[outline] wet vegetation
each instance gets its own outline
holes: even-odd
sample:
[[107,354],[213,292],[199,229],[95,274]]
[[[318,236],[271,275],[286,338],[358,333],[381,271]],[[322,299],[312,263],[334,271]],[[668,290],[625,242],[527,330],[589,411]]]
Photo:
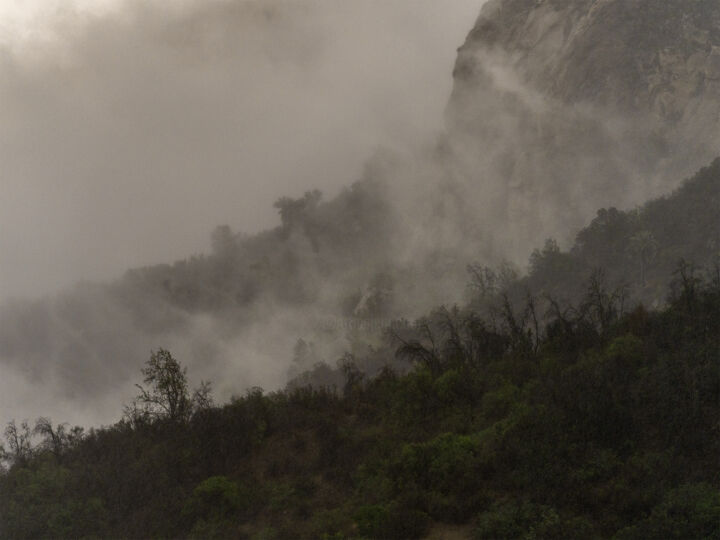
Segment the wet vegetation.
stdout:
[[530,295],[519,311],[501,291],[485,317],[469,308],[439,309],[413,324],[396,324],[386,334],[387,347],[397,351],[391,362],[410,364],[403,374],[386,367],[375,377],[365,377],[348,354],[341,363],[342,386],[300,386],[267,394],[256,388],[222,406],[212,405],[208,384],[191,393],[182,367],[168,351],[158,351],[148,360],[138,398],[117,424],[84,432],[40,418],[33,431],[27,423],[8,425],[3,453],[9,468],[0,477],[0,535],[10,538],[68,537],[415,538],[455,523],[474,538],[719,538],[720,513],[720,274],[718,268],[703,273],[686,263],[677,267],[664,309],[624,308],[622,294],[606,289],[602,278],[594,275],[580,304],[562,310],[552,301],[546,314],[537,312],[539,303]]

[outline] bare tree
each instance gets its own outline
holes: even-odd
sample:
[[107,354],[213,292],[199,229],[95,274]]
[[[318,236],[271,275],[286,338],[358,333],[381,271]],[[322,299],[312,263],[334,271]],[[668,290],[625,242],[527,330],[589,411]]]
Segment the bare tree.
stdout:
[[27,421],[23,421],[19,427],[14,420],[9,422],[4,432],[4,434],[7,444],[7,448],[0,446],[0,459],[11,463],[11,464],[23,467],[27,465],[33,451],[31,443],[32,434]]
[[52,421],[48,418],[44,417],[40,417],[36,422],[33,433],[43,437],[41,447],[51,452],[57,460],[61,460],[63,455],[67,449],[73,446],[83,438],[84,432],[83,428],[78,426],[68,429],[68,423],[61,423],[54,427]]
[[581,306],[581,312],[587,315],[600,334],[600,336],[604,336],[612,324],[622,316],[624,312],[625,303],[627,299],[627,289],[623,286],[619,287],[612,291],[608,291],[606,287],[606,279],[604,271],[600,270],[596,270],[592,274],[589,281],[586,295],[584,301]]
[[643,230],[630,238],[630,243],[629,248],[631,252],[638,257],[640,268],[640,280],[642,285],[646,285],[646,272],[648,266],[657,253],[659,245],[650,231]]
[[152,354],[142,371],[145,386],[137,384],[140,393],[133,402],[131,406],[125,408],[125,416],[134,421],[141,419],[148,419],[167,418],[173,421],[186,421],[195,411],[212,406],[211,387],[209,382],[202,382],[199,388],[190,395],[187,382],[186,369],[166,350],[161,348]]
[[401,343],[401,345],[396,352],[396,357],[409,360],[410,362],[420,364],[428,368],[435,375],[442,373],[442,362],[436,344],[435,338],[428,322],[424,322],[418,326],[418,330],[428,345],[423,344],[420,340],[414,339],[408,341],[403,338],[396,332],[392,332],[393,337]]

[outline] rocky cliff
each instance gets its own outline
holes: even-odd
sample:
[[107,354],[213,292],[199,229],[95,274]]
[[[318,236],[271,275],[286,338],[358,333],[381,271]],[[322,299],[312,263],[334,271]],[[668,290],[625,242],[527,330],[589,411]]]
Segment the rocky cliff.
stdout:
[[720,2],[714,0],[540,0],[493,0],[488,3],[460,51],[455,78],[461,84],[472,79],[478,68],[477,53],[484,50],[501,50],[511,57],[511,63],[523,76],[523,80],[548,95],[568,103],[589,103],[614,107],[625,112],[650,112],[667,122],[676,123],[691,118],[708,100],[717,104],[720,93]]
[[667,190],[717,155],[720,113],[720,2],[715,0],[489,0],[458,55],[454,73],[455,86],[448,108],[448,128],[456,140],[454,148],[465,164],[462,175],[474,181],[491,208],[499,208],[492,219],[508,221],[511,233],[506,241],[521,246],[536,241],[539,233],[556,236],[573,229],[600,205],[631,206]]

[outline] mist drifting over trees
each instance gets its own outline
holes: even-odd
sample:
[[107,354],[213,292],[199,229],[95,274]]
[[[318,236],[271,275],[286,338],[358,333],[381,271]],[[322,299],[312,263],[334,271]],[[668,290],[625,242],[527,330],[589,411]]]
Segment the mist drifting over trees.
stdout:
[[269,538],[562,537],[716,537],[720,511],[716,454],[718,447],[718,266],[720,259],[720,81],[720,4],[716,1],[495,0],[453,3],[214,0],[173,4],[121,2],[105,13],[59,13],[47,28],[47,43],[17,42],[0,54],[0,154],[7,197],[0,201],[2,276],[0,283],[0,421],[7,423],[0,490],[0,537],[123,536]]

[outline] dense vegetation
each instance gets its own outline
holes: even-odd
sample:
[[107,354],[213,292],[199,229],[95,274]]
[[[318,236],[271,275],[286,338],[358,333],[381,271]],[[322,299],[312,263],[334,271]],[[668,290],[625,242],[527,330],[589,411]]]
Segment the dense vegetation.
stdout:
[[[596,110],[561,106],[559,102],[631,100],[632,111],[656,102],[673,124],[684,105],[682,94],[707,104],[717,77],[713,0],[658,2],[605,2],[576,33],[572,17],[595,2],[554,1],[569,17],[526,16],[543,2],[520,0],[488,7],[460,54],[448,117],[450,130],[423,166],[400,163],[381,153],[370,161],[362,179],[327,202],[318,191],[276,201],[281,225],[252,236],[217,227],[209,254],[133,270],[111,284],[82,284],[58,297],[8,303],[0,308],[0,358],[38,383],[50,381],[67,395],[91,400],[125,382],[148,343],[171,343],[193,367],[222,365],[245,338],[287,312],[293,320],[261,334],[289,346],[299,334],[286,389],[268,393],[256,387],[223,403],[214,403],[209,382],[191,389],[184,368],[168,349],[155,350],[139,374],[137,399],[118,408],[119,422],[87,431],[44,418],[7,424],[0,452],[0,538],[479,538],[720,539],[720,158],[668,195],[631,210],[602,209],[566,251],[552,238],[532,254],[526,270],[500,260],[523,250],[539,230],[564,234],[597,200],[626,202],[627,177],[667,178],[709,151],[697,135],[689,139],[682,124],[674,124],[673,137],[598,120]],[[501,83],[496,90],[480,50],[530,43],[544,55],[543,39],[517,40],[520,34],[558,39],[555,31],[520,31],[519,19],[562,28],[562,39],[579,38],[579,46],[561,47],[576,59],[551,62],[524,52],[515,67],[561,100],[540,106]],[[662,88],[690,78],[678,65],[697,74],[694,91]],[[425,312],[443,301],[460,306],[438,308],[412,323],[398,317]],[[682,31],[658,32],[683,18]],[[468,265],[474,257],[498,266]],[[607,33],[611,20],[628,22]],[[243,389],[243,379],[221,381]]]
[[[373,178],[381,173],[369,172],[365,178],[330,202],[322,202],[320,192],[310,192],[298,199],[283,198],[276,203],[283,226],[254,238],[234,233],[227,227],[218,227],[213,236],[213,255],[131,271],[118,287],[138,287],[144,295],[165,299],[190,311],[199,311],[248,305],[260,294],[271,294],[280,301],[300,304],[316,302],[322,280],[302,280],[298,277],[316,272],[324,278],[348,271],[361,259],[369,269],[367,273],[378,272],[389,282],[384,288],[396,293],[388,304],[403,303],[401,296],[423,285],[417,269],[387,268],[388,253],[394,250],[392,231],[399,227],[386,201],[382,184]],[[637,209],[622,211],[615,208],[601,209],[591,223],[577,234],[575,242],[569,251],[563,253],[552,240],[531,257],[528,280],[521,285],[539,294],[546,292],[575,302],[582,297],[585,282],[593,269],[604,268],[610,283],[632,285],[631,295],[647,303],[662,302],[677,260],[684,259],[701,266],[711,265],[720,254],[720,229],[717,225],[720,205],[720,159],[716,159],[667,196],[652,200]],[[352,309],[357,305],[356,291],[348,290],[349,298],[338,298]],[[429,276],[439,281],[448,279],[448,269],[443,267],[441,272]],[[422,260],[417,265],[432,266],[432,260]],[[368,261],[380,260],[387,264],[370,265]],[[442,252],[432,254],[434,258],[442,258]]]
[[[312,342],[299,341],[295,349],[297,375],[284,391],[266,394],[258,388],[217,407],[206,384],[191,392],[183,369],[167,350],[156,350],[146,365],[138,399],[125,407],[121,422],[88,432],[44,419],[7,425],[0,477],[0,538],[89,537],[404,538],[453,533],[480,538],[693,538],[720,538],[720,278],[718,274],[720,159],[668,196],[632,211],[602,210],[567,252],[552,241],[533,253],[526,276],[509,266],[492,269],[472,264],[465,304],[462,308],[438,309],[414,323],[399,319],[388,325],[396,296],[410,292],[397,285],[403,274],[379,273],[357,312],[358,297],[351,294],[345,314],[386,327],[381,337],[371,325],[348,329],[349,353],[333,366],[321,362]],[[375,243],[362,244],[364,226],[347,219],[349,231],[332,231],[339,215],[387,216],[363,182],[331,203],[321,203],[317,193],[278,202],[284,226],[263,236],[242,240],[224,227],[215,232],[213,256],[131,273],[114,288],[133,288],[149,302],[169,302],[186,311],[212,310],[234,319],[233,307],[251,304],[256,293],[269,290],[284,302],[313,302],[313,296],[285,279],[301,271],[303,248],[348,265],[357,252],[373,253]],[[340,260],[323,255],[348,234],[358,235]],[[159,323],[136,310],[139,323]]]
[[191,396],[183,370],[166,350],[155,353],[144,371],[145,386],[120,423],[85,434],[41,419],[35,431],[43,442],[32,448],[30,426],[10,424],[4,454],[11,466],[0,478],[0,536],[12,538],[112,536],[116,537],[383,538],[420,537],[456,523],[476,538],[720,538],[720,273],[701,275],[687,265],[679,267],[665,310],[623,312],[620,295],[604,289],[601,278],[591,280],[584,300],[574,308],[539,316],[532,297],[520,313],[502,301],[494,315],[484,320],[469,309],[438,310],[416,324],[395,324],[386,337],[397,345],[397,355],[415,366],[403,375],[386,368],[377,377],[366,379],[347,356],[343,361],[344,385],[340,389],[299,387],[265,395],[259,388],[222,406],[211,406],[206,385]]
[[[237,365],[235,344],[276,327],[278,312],[292,315],[289,325],[265,341],[277,344],[254,352],[286,366],[297,336],[314,343],[316,354],[295,366],[301,371],[310,369],[315,361],[335,362],[345,335],[339,330],[329,339],[324,327],[318,331],[316,321],[339,317],[383,319],[421,315],[437,304],[463,302],[462,291],[467,280],[466,267],[474,259],[498,263],[483,253],[483,232],[472,228],[473,217],[463,213],[457,215],[429,202],[420,220],[443,224],[447,218],[468,225],[450,238],[457,243],[448,247],[445,236],[432,236],[419,250],[407,245],[412,235],[403,230],[403,220],[391,202],[392,163],[374,159],[362,179],[331,200],[324,201],[313,191],[297,199],[281,199],[277,205],[282,225],[253,236],[234,233],[225,226],[215,230],[211,254],[131,271],[112,284],[82,284],[55,297],[7,302],[0,306],[0,357],[7,370],[19,372],[41,388],[58,393],[58,400],[76,399],[82,408],[132,382],[151,348],[163,346],[185,353],[182,359],[195,372],[201,366]],[[578,234],[574,247],[563,252],[552,241],[533,256],[527,278],[518,285],[516,294],[522,301],[528,289],[541,298],[547,294],[564,303],[579,303],[587,280],[596,268],[604,268],[611,288],[626,285],[630,302],[639,300],[649,307],[661,307],[673,269],[681,257],[700,266],[710,266],[719,254],[720,162],[715,162],[668,196],[631,211],[607,209]],[[442,185],[443,197],[463,198],[463,191]],[[236,388],[256,379],[233,381]],[[232,392],[218,380],[218,391]],[[379,357],[376,367],[388,361]]]
[[620,211],[614,208],[600,210],[594,220],[577,234],[575,242],[571,249],[563,254],[551,240],[542,250],[536,250],[530,261],[529,276],[523,285],[538,294],[547,293],[556,298],[578,299],[583,293],[584,280],[594,269],[601,268],[605,271],[609,282],[616,286],[626,286],[630,297],[656,307],[665,302],[665,293],[678,260],[683,259],[701,265],[713,265],[720,255],[720,158],[685,182],[670,195],[649,201],[641,207],[630,211]]
[[[626,310],[641,305],[654,309],[662,308],[666,303],[669,288],[679,261],[692,261],[697,267],[713,267],[720,258],[720,158],[684,182],[670,195],[649,201],[636,209],[621,211],[615,208],[601,209],[589,225],[579,231],[572,247],[564,252],[553,238],[531,254],[526,274],[510,263],[494,268],[474,263],[468,267],[469,282],[464,301],[481,317],[493,317],[498,307],[507,302],[515,311],[522,311],[530,294],[537,313],[562,313],[581,303],[586,295],[589,282],[596,282],[601,277],[605,287],[615,292]],[[315,351],[312,342],[300,341],[295,349],[295,364],[306,370],[290,384],[341,385],[342,371],[327,365],[327,359]],[[418,283],[397,283],[408,274],[382,274],[384,279],[366,304],[362,316],[384,318],[394,315],[395,297],[407,294],[418,294]],[[387,343],[376,343],[372,351],[367,348],[368,333],[357,332],[350,339],[357,362],[363,373],[375,374],[389,362],[395,370],[403,372],[407,364],[389,360],[395,350]],[[290,372],[297,376],[297,368]]]

